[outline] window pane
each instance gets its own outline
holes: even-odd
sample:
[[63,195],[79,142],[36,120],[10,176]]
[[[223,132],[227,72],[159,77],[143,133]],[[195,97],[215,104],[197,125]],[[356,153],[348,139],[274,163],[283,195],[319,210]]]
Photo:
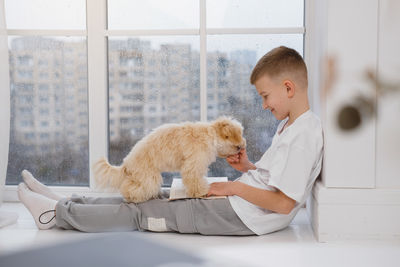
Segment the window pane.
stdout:
[[[262,57],[265,53],[278,46],[283,45],[296,49],[301,54],[303,54],[303,36],[300,34],[292,34],[290,35],[236,35],[208,36],[207,74],[208,92],[207,103],[208,107],[208,120],[212,120],[221,115],[227,115],[232,116],[240,121],[244,127],[244,135],[247,141],[247,151],[249,158],[252,162],[258,161],[270,145],[278,123],[271,113],[262,109],[262,103],[261,99],[257,93],[255,87],[250,84],[249,80],[252,70],[258,59]],[[218,159],[216,163],[212,164],[210,168],[209,176],[228,176],[231,180],[241,175],[227,164],[224,159]]]
[[207,1],[207,27],[212,28],[248,28],[281,27],[303,27],[304,0],[282,0],[278,1],[274,0],[226,0],[222,1],[218,0]]
[[[134,144],[153,129],[158,126],[165,123],[173,123],[185,121],[196,121],[200,119],[199,62],[199,53],[198,48],[199,38],[191,36],[177,37],[122,38],[109,38],[109,118],[110,140],[109,157],[112,164],[120,165],[123,159],[129,152]],[[164,173],[164,184],[170,184],[172,176],[178,174],[170,174]]]
[[36,1],[28,0],[5,0],[6,23],[9,29],[82,29],[80,30],[86,29],[86,0],[34,0]]
[[178,29],[199,28],[199,0],[145,0],[108,0],[108,29]]
[[52,38],[36,37],[9,37],[9,42],[11,93],[11,123],[9,160],[7,174],[7,184],[18,184],[21,180],[20,172],[24,169],[28,169],[35,175],[39,176],[45,183],[53,185],[88,185],[89,180],[88,159],[88,112],[87,89],[87,58],[86,39],[79,37]]

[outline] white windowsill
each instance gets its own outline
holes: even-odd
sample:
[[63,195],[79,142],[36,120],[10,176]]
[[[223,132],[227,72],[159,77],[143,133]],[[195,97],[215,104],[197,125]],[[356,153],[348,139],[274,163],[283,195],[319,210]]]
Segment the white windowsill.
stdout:
[[[262,236],[236,237],[230,236],[206,236],[194,234],[159,233],[145,232],[137,233],[143,238],[183,250],[205,259],[206,263],[200,266],[234,266],[259,267],[269,265],[277,267],[282,266],[305,266],[309,267],[330,266],[361,266],[366,267],[375,266],[384,259],[384,265],[389,267],[398,265],[398,258],[399,248],[398,243],[394,242],[374,240],[370,241],[351,241],[328,243],[318,243],[314,237],[306,213],[305,209],[301,209],[289,227],[283,230],[270,234]],[[42,231],[37,229],[32,217],[24,206],[20,203],[5,203],[0,207],[0,211],[15,212],[19,215],[17,223],[0,229],[0,255],[42,246],[51,246],[58,242],[68,242],[79,238],[92,237],[100,234],[54,229]]]

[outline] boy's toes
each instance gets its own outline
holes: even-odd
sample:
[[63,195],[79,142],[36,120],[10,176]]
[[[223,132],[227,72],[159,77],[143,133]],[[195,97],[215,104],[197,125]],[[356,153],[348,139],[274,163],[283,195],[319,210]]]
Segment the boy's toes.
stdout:
[[30,190],[26,184],[22,182],[22,184],[21,182],[18,186],[18,191],[26,190]]

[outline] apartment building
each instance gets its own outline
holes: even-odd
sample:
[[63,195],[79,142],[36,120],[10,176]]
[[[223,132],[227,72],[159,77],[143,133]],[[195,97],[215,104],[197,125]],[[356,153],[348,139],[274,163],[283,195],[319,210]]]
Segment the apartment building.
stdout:
[[[71,178],[71,183],[88,183],[88,112],[86,39],[76,40],[67,40],[39,37],[14,38],[10,41],[11,107],[11,136],[10,157],[14,156],[24,160],[24,167],[40,170],[43,176],[72,177],[76,174],[78,177]],[[192,50],[191,44],[177,43],[162,44],[157,48],[152,47],[152,42],[135,38],[128,39],[113,39],[108,41],[109,87],[109,113],[110,161],[119,164],[135,143],[160,124],[188,121],[196,121],[200,119],[200,52]],[[248,124],[256,122],[254,114],[249,114],[249,109],[257,97],[256,92],[250,89],[248,80],[251,70],[255,63],[255,51],[236,51],[231,53],[214,51],[207,54],[207,104],[208,120],[214,119],[221,115],[231,115]],[[9,166],[9,175],[18,176],[20,166]]]
[[82,147],[87,147],[88,127],[86,47],[85,42],[68,42],[48,38],[26,37],[12,39],[10,47],[10,60],[12,115],[11,138],[24,149],[25,153],[29,155],[56,153],[61,144],[67,144],[73,150],[80,151]]

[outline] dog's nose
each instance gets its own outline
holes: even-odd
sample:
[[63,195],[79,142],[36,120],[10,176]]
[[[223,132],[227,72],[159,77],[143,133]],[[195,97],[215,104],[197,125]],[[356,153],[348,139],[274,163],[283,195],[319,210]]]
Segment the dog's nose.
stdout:
[[242,147],[241,146],[237,146],[237,149],[240,150],[241,150]]

